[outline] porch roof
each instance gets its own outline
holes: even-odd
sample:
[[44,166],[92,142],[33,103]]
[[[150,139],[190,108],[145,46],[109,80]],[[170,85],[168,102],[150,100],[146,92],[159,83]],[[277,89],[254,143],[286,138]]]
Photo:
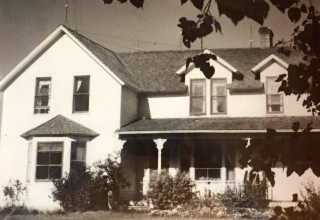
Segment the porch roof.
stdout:
[[67,136],[88,137],[93,138],[99,135],[99,134],[92,130],[84,126],[65,117],[61,115],[57,115],[57,116],[38,126],[28,131],[21,135],[22,138],[28,139],[32,137],[38,137]]
[[305,117],[279,117],[230,117],[194,118],[184,118],[162,119],[142,119],[115,131],[119,134],[146,134],[177,133],[262,133],[266,132],[266,129],[274,129],[280,132],[293,132],[292,125],[295,121],[300,123],[300,128],[305,128],[310,122],[313,129],[312,131],[320,131],[320,117],[307,116]]

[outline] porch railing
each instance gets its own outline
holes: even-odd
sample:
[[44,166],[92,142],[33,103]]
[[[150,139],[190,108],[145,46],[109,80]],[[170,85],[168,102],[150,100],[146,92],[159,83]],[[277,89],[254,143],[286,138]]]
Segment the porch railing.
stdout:
[[220,180],[221,178],[221,169],[219,168],[195,168],[195,180]]

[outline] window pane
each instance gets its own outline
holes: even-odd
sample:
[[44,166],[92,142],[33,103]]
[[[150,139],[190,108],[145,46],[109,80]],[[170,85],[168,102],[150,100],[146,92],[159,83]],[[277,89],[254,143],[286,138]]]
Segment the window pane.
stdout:
[[49,179],[57,179],[61,178],[61,166],[50,166],[49,169]]
[[50,143],[38,143],[38,151],[50,151]]
[[35,102],[35,106],[37,107],[48,106],[49,104],[49,96],[37,96]]
[[62,152],[51,152],[50,155],[50,164],[61,164],[62,162]]
[[51,80],[50,78],[43,79],[39,78],[41,79],[38,78],[37,80],[37,84],[36,95],[48,95],[50,94]]
[[40,165],[48,165],[49,163],[49,152],[38,152],[37,159],[37,164]]
[[62,143],[58,142],[54,142],[52,143],[51,144],[51,151],[62,151],[63,145]]
[[195,80],[191,81],[191,95],[194,96],[205,96],[205,80]]
[[84,142],[72,142],[71,153],[71,160],[84,161],[85,161],[85,159],[86,147],[85,149],[86,143]]
[[282,109],[280,105],[273,104],[275,105],[270,105],[269,108],[269,112],[278,112],[282,111]]
[[225,113],[226,111],[226,97],[212,97],[212,113]]
[[280,104],[281,102],[281,95],[269,95],[269,103],[271,104],[272,103],[276,103]]
[[190,99],[191,103],[191,113],[204,113],[205,111],[205,101],[204,97],[194,97]]
[[89,95],[75,95],[74,98],[74,111],[88,111],[89,109]]
[[76,77],[75,82],[75,94],[80,93],[89,93],[89,77],[87,76],[85,77]]
[[48,179],[48,166],[37,166],[36,173],[36,179]]
[[214,79],[210,82],[212,82],[212,96],[225,96],[226,94],[226,80],[224,79]]

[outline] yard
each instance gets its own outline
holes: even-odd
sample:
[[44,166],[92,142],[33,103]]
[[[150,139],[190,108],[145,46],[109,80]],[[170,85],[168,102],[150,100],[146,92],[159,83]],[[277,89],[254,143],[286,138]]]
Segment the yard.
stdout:
[[[79,212],[74,213],[62,214],[50,214],[28,215],[17,215],[11,216],[6,218],[6,220],[84,220],[91,219],[89,220],[114,219],[138,219],[149,220],[166,219],[170,220],[177,219],[191,219],[189,218],[180,218],[166,217],[168,218],[160,217],[154,217],[148,216],[147,212],[118,212],[98,211],[94,212],[90,211],[90,212],[79,213]],[[198,219],[207,220],[212,219],[214,218],[196,218]],[[0,219],[5,219],[5,216],[0,216]],[[229,218],[224,218],[227,219]],[[244,220],[246,219],[241,219]]]

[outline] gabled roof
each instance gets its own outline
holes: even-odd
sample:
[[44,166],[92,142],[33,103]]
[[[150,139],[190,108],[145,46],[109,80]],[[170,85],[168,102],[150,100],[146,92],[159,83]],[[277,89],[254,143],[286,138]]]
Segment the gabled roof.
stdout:
[[320,130],[320,117],[307,116],[305,117],[286,117],[236,117],[228,118],[230,117],[218,118],[214,117],[210,118],[185,118],[163,119],[142,119],[115,131],[120,134],[151,134],[158,133],[156,134],[167,133],[219,133],[223,132],[230,133],[237,133],[266,132],[267,128],[285,132],[293,132],[292,127],[293,122],[300,122],[301,128],[306,128],[307,124],[310,123],[312,128],[318,131]]
[[265,67],[269,65],[271,64],[269,63],[275,62],[279,64],[281,66],[286,69],[287,67],[288,69],[288,64],[278,57],[276,55],[272,54],[266,58],[259,63],[251,69],[253,73],[254,72],[255,73],[262,70]]
[[120,84],[128,86],[136,90],[140,90],[138,86],[132,78],[130,74],[126,68],[122,63],[116,53],[113,52],[79,34],[61,25],[54,31],[43,41],[26,57],[8,74],[1,80],[0,85],[0,90],[4,90],[8,84],[12,82],[26,67],[35,60],[46,50],[58,39],[64,34],[68,36],[95,61]]
[[[119,55],[121,59],[131,72],[134,81],[137,82],[143,91],[157,92],[158,91],[171,91],[182,92],[186,89],[184,83],[180,82],[180,78],[175,72],[185,65],[187,58],[194,56],[200,53],[200,50],[186,50],[184,51],[156,51],[144,52],[120,53]],[[258,48],[238,48],[234,49],[208,49],[211,51],[241,73],[244,77],[243,80],[234,80],[232,84],[228,85],[228,88],[233,89],[245,90],[246,89],[260,89],[264,87],[260,80],[255,79],[255,75],[251,69],[272,54],[276,55],[277,57],[287,63],[295,63],[302,58],[300,53],[292,52],[290,57],[286,57],[286,56],[277,52],[277,48],[262,49]]]
[[20,136],[26,139],[29,139],[33,137],[50,137],[54,136],[67,137],[75,137],[73,136],[82,137],[88,137],[93,138],[99,135],[99,134],[92,130],[84,126],[65,117],[61,115],[57,115],[57,116],[42,124],[28,131]]

